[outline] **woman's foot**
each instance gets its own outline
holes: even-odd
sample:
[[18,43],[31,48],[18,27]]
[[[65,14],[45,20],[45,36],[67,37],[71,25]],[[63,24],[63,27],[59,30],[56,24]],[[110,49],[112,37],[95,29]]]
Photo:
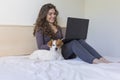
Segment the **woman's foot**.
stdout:
[[99,60],[104,62],[105,63],[112,63],[112,62],[102,57],[102,58],[99,59]]
[[93,61],[93,64],[104,63],[111,63],[113,62],[109,61],[106,59],[102,57],[103,58],[97,59],[96,57]]
[[104,62],[96,58],[93,60],[93,64],[104,63]]

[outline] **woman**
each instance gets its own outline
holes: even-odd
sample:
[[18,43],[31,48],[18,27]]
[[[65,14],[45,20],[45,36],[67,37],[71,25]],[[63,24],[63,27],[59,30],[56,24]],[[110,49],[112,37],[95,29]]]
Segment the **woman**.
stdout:
[[36,36],[37,43],[38,47],[38,49],[44,49],[49,50],[49,48],[47,44],[47,42],[51,40],[52,39],[62,39],[63,38],[60,26],[57,25],[57,20],[58,12],[55,6],[54,5],[49,3],[50,4],[47,4],[43,5],[40,11],[37,19],[36,22],[33,34]]
[[[60,26],[57,25],[57,20],[58,12],[56,8],[53,4],[48,3],[48,4],[43,5],[40,11],[37,19],[36,22],[33,34],[36,36],[37,43],[38,47],[38,49],[44,49],[49,50],[49,48],[47,44],[47,42],[51,40],[52,39],[62,39],[63,37],[62,32]],[[77,56],[83,60],[84,61],[90,63],[109,63],[109,61],[108,61],[100,55],[90,46],[83,40],[74,40],[70,42],[65,44],[64,45],[62,48],[62,53],[64,58],[67,59],[73,58]]]

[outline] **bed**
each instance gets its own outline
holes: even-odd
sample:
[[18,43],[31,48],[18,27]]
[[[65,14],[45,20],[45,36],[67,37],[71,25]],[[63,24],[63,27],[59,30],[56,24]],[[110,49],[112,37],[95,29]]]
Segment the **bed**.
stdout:
[[[49,61],[43,62],[31,60],[26,56],[10,56],[8,57],[1,57],[0,60],[0,80],[120,80],[120,63],[116,63],[102,64],[104,63],[98,64],[90,64],[86,63],[79,59],[64,60],[60,61]],[[113,60],[115,60],[112,58],[108,58]]]
[[[115,63],[103,64],[105,63],[97,64],[89,64],[84,62],[78,58],[68,60],[56,61],[48,61],[44,62],[32,60],[28,58],[28,55],[33,51],[37,49],[36,46],[34,37],[30,34],[32,34],[33,26],[27,27],[29,26],[9,26],[4,25],[0,26],[0,35],[3,37],[0,40],[1,45],[0,46],[1,50],[0,48],[0,80],[120,80],[120,63],[117,63],[117,61],[120,61],[120,60],[119,56],[118,58],[110,57],[106,56],[107,59],[114,62]],[[19,42],[21,43],[18,43]]]

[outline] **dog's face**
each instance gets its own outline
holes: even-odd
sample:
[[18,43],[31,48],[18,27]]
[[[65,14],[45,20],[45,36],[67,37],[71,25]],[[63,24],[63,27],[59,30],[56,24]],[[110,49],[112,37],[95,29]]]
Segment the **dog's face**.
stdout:
[[56,51],[60,48],[62,47],[63,43],[61,39],[57,39],[59,40],[51,40],[48,42],[48,46],[51,48],[56,50]]

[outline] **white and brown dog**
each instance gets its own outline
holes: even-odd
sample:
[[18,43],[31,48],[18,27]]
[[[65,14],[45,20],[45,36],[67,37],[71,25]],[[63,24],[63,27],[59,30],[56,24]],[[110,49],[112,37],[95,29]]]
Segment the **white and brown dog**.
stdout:
[[29,57],[31,59],[33,59],[43,61],[56,60],[63,60],[64,59],[61,53],[61,48],[63,44],[62,40],[58,39],[59,40],[50,40],[48,43],[49,48],[50,46],[50,50],[37,50],[32,53]]

